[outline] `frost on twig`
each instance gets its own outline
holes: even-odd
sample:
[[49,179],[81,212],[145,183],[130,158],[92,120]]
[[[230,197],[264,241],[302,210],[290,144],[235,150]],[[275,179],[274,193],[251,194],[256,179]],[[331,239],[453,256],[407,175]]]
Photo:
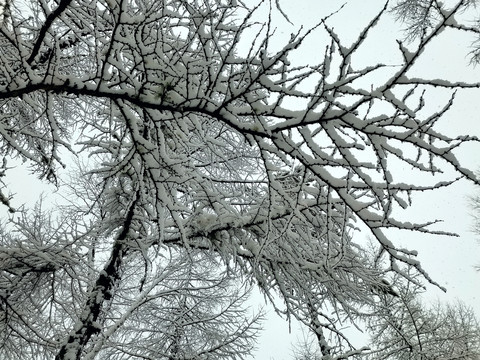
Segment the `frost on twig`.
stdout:
[[[477,84],[418,78],[411,71],[430,43],[448,27],[455,27],[455,11],[438,10],[438,20],[413,48],[398,42],[398,63],[388,66],[379,63],[357,64],[358,56],[388,10],[386,5],[364,26],[352,44],[346,44],[334,26],[342,11],[323,17],[314,28],[298,30],[280,44],[273,44],[275,12],[262,1],[250,9],[240,1],[61,1],[53,7],[41,1],[30,4],[36,17],[25,16],[17,2],[1,29],[0,124],[1,156],[16,156],[29,163],[37,175],[69,190],[69,214],[75,213],[65,230],[51,235],[74,253],[85,270],[70,269],[62,279],[61,300],[71,294],[67,284],[79,294],[66,308],[55,292],[49,298],[57,320],[45,334],[37,331],[32,349],[43,348],[60,359],[107,354],[113,359],[137,355],[152,348],[151,357],[200,357],[211,353],[226,356],[249,345],[258,321],[234,322],[230,310],[223,310],[225,339],[212,329],[216,341],[202,349],[195,334],[204,322],[216,324],[214,318],[205,319],[192,309],[205,303],[208,309],[215,309],[215,299],[207,291],[196,304],[197,288],[214,289],[221,282],[207,281],[208,271],[195,272],[206,264],[226,269],[224,274],[256,284],[282,315],[296,318],[316,333],[331,358],[359,354],[342,330],[344,320],[353,323],[366,316],[384,294],[396,296],[381,280],[391,273],[412,281],[403,266],[415,270],[433,283],[411,250],[396,247],[395,240],[386,236],[389,229],[438,233],[431,222],[398,221],[397,215],[411,206],[416,193],[438,189],[464,178],[479,183],[474,174],[456,158],[456,153],[466,142],[479,143],[474,135],[454,137],[439,131],[437,124],[452,109],[456,89],[477,88]],[[121,346],[130,338],[124,324],[135,332],[150,321],[170,324],[164,335],[155,334],[155,348],[143,336],[141,345]],[[377,253],[387,260],[377,267],[354,235],[358,224],[367,227],[376,238]],[[296,63],[292,60],[310,38],[319,39],[318,58],[312,63]],[[61,170],[69,153],[90,161],[73,179],[66,180]],[[453,92],[450,99],[441,108],[429,112],[425,105],[429,92],[439,88]],[[178,270],[184,277],[199,276],[196,281],[160,282],[164,275]],[[171,297],[179,305],[169,313],[168,321],[154,314]],[[228,298],[231,304],[244,299],[238,292]],[[26,328],[37,329],[38,318],[33,317]],[[399,165],[411,170],[413,176],[397,171]],[[379,74],[383,80],[373,85],[369,79]],[[24,344],[19,335],[10,344]],[[53,289],[45,281],[38,289]],[[264,22],[258,21],[260,15],[267,14]],[[188,340],[199,346],[187,347]]]

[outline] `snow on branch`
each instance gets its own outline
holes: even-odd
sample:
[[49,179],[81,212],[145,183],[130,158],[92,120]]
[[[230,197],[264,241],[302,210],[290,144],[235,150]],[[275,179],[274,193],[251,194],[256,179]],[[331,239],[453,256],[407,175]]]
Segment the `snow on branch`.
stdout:
[[[446,234],[432,229],[434,222],[399,221],[398,216],[412,205],[415,193],[442,188],[463,178],[478,184],[477,176],[455,157],[465,143],[479,144],[474,135],[454,136],[439,131],[437,123],[451,111],[457,89],[478,88],[478,84],[411,76],[411,70],[434,39],[447,28],[456,26],[453,20],[462,4],[447,11],[432,1],[437,20],[412,48],[398,42],[398,63],[388,66],[375,62],[360,67],[358,56],[389,11],[386,3],[363,29],[348,47],[332,25],[341,15],[341,8],[310,29],[300,29],[278,44],[273,24],[275,13],[262,2],[250,9],[239,1],[82,1],[61,0],[52,12],[43,1],[33,2],[37,17],[23,16],[19,6],[2,24],[0,62],[0,156],[27,160],[39,176],[73,192],[76,211],[89,220],[66,237],[83,240],[81,249],[90,255],[89,274],[74,308],[61,313],[67,319],[68,334],[60,341],[46,341],[58,359],[75,359],[87,354],[98,355],[128,319],[118,319],[123,308],[133,313],[151,298],[144,291],[167,251],[185,251],[185,259],[197,251],[220,260],[227,270],[254,281],[279,312],[298,319],[316,332],[329,356],[341,356],[341,344],[348,343],[343,356],[358,354],[341,330],[344,318],[354,322],[378,301],[379,278],[388,271],[409,277],[400,266],[412,267],[432,283],[436,282],[422,269],[414,251],[397,248],[394,239],[387,238],[385,229],[395,229]],[[358,222],[369,228],[390,261],[386,268],[373,267],[367,253],[354,236]],[[62,180],[68,153],[92,161],[73,183]],[[328,38],[315,61],[293,61],[310,38]],[[451,98],[438,110],[428,111],[426,91],[451,90]],[[156,348],[156,357],[180,353],[185,326],[176,325],[168,351]],[[255,320],[234,328],[231,339],[245,345],[241,334],[256,324]],[[124,278],[131,267],[141,269],[137,287]],[[44,267],[54,264],[34,256],[16,257],[17,264],[27,258]],[[325,344],[321,329],[332,335],[337,346]],[[222,341],[209,347],[213,353],[229,347]],[[114,359],[123,356],[116,344],[109,348]],[[93,255],[98,247],[107,249],[100,260]],[[433,9],[418,15],[429,22]],[[416,175],[412,177],[397,169],[402,166]],[[264,10],[268,14],[263,22],[257,20]],[[140,288],[141,298],[129,296]],[[190,357],[209,352],[197,349]],[[276,295],[284,302],[279,306]]]

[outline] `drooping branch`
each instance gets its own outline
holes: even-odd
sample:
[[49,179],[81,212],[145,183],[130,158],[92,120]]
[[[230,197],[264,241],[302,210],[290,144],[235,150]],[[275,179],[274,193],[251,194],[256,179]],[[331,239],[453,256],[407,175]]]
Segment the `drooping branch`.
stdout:
[[[358,68],[355,60],[386,13],[386,4],[365,27],[351,46],[346,46],[331,24],[340,13],[323,18],[315,28],[298,31],[273,51],[273,9],[264,24],[253,22],[263,3],[251,10],[230,1],[194,2],[171,0],[159,2],[123,0],[119,2],[62,1],[42,25],[23,18],[22,27],[4,40],[0,60],[5,69],[0,90],[2,156],[18,155],[36,164],[36,171],[49,175],[64,149],[79,136],[79,155],[91,158],[93,165],[79,175],[93,188],[91,196],[74,193],[86,205],[81,214],[93,218],[85,238],[90,240],[89,255],[93,258],[96,247],[110,243],[94,235],[108,233],[108,229],[122,229],[104,255],[110,258],[90,285],[80,305],[83,312],[76,321],[57,353],[57,359],[78,358],[93,347],[99,355],[115,334],[94,346],[96,335],[107,330],[101,313],[127,308],[134,312],[141,304],[136,286],[121,278],[122,270],[128,268],[125,254],[134,252],[131,271],[137,267],[140,293],[152,278],[152,268],[160,268],[163,251],[201,252],[254,281],[274,304],[278,293],[284,303],[275,309],[303,322],[315,332],[326,356],[352,356],[359,353],[343,338],[349,350],[342,351],[324,341],[331,333],[341,339],[340,321],[365,315],[359,309],[374,307],[382,271],[400,272],[398,262],[403,262],[432,281],[415,258],[415,251],[397,248],[383,230],[392,228],[434,233],[431,222],[417,223],[395,220],[396,211],[410,207],[412,193],[445,187],[463,177],[478,183],[474,174],[457,160],[453,153],[465,142],[479,142],[475,136],[454,137],[438,132],[436,122],[451,110],[455,95],[442,107],[425,116],[423,87],[474,88],[478,85],[408,77],[409,73],[428,45],[453,23],[454,12],[448,13],[412,51],[399,43],[397,66],[374,63]],[[390,266],[380,270],[368,263],[364,249],[351,238],[355,219],[361,220],[376,236],[379,247],[390,256]],[[320,32],[330,38],[316,64],[294,64],[290,62],[307,40]],[[420,185],[415,178],[394,172],[397,160],[420,173],[435,176],[448,167],[456,172],[450,179]],[[154,347],[145,342],[131,353],[136,355],[152,348],[152,357],[170,356],[172,341],[158,335],[161,341]],[[22,53],[23,35],[33,30],[36,35],[32,53]],[[49,33],[72,34],[73,41],[46,45]],[[388,77],[372,87],[369,78],[385,73]],[[35,62],[45,44],[48,60]],[[154,317],[158,296],[147,314]],[[182,336],[177,336],[174,348],[180,350]],[[110,347],[114,355],[121,336]],[[170,322],[180,330],[177,317]],[[334,308],[335,316],[322,315]],[[123,330],[120,322],[110,329]]]

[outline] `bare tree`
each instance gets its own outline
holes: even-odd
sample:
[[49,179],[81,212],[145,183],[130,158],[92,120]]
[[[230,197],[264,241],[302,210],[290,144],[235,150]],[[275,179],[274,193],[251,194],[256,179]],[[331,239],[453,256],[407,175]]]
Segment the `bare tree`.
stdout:
[[430,306],[421,301],[420,295],[424,292],[424,288],[411,282],[407,284],[397,283],[398,297],[392,297],[384,296],[380,305],[377,309],[375,316],[370,318],[369,327],[372,334],[372,353],[366,358],[377,359],[468,359],[475,360],[480,357],[480,326],[473,310],[461,302],[444,305],[437,303]]
[[[425,301],[421,296],[427,291],[418,275],[413,274],[408,281],[404,277],[396,276],[391,282],[383,279],[383,286],[372,289],[378,300],[372,308],[364,308],[364,314],[362,321],[366,323],[365,330],[369,338],[368,346],[362,354],[350,354],[357,359],[373,359],[377,360],[386,359],[456,359],[475,360],[480,358],[480,324],[473,309],[458,301],[452,304],[443,304],[437,301],[432,303]],[[325,351],[312,336],[306,336],[304,341],[298,344],[294,350],[294,359],[325,359]]]
[[[354,356],[365,352],[351,345],[339,326],[344,321],[355,321],[378,302],[378,292],[390,290],[381,279],[388,272],[406,276],[400,264],[410,267],[432,282],[410,250],[396,247],[383,231],[390,228],[431,232],[430,223],[401,222],[392,213],[408,207],[415,192],[433,190],[463,178],[479,183],[474,174],[457,160],[454,152],[464,143],[478,140],[472,136],[451,137],[436,130],[436,122],[450,109],[457,89],[479,85],[410,77],[410,70],[432,40],[453,23],[461,6],[457,5],[429,29],[414,48],[399,47],[402,60],[390,68],[376,62],[362,68],[355,64],[355,56],[387,10],[386,4],[349,45],[334,32],[335,13],[320,20],[316,27],[296,32],[280,46],[271,44],[275,32],[273,22],[278,13],[264,1],[250,7],[240,1],[61,0],[57,2],[11,1],[0,31],[0,139],[3,158],[18,157],[28,162],[39,176],[65,189],[64,167],[70,155],[93,160],[77,177],[82,186],[71,185],[74,207],[61,232],[54,225],[40,230],[56,239],[45,253],[45,267],[66,263],[60,271],[43,271],[40,277],[75,284],[70,287],[45,280],[27,283],[38,291],[50,290],[50,303],[59,309],[46,314],[41,333],[33,331],[40,324],[38,314],[20,313],[11,319],[10,328],[24,327],[33,330],[27,335],[5,335],[20,346],[30,345],[30,355],[43,353],[58,360],[90,357],[131,358],[192,358],[209,354],[218,346],[217,357],[241,357],[247,353],[239,348],[250,344],[256,328],[256,318],[229,327],[231,313],[218,308],[229,302],[234,313],[242,293],[228,293],[213,306],[212,291],[223,291],[223,276],[255,282],[280,313],[297,318],[312,330],[325,359]],[[351,238],[356,220],[367,226],[377,241],[379,256],[388,256],[388,266],[379,270],[368,261],[363,247]],[[317,64],[291,64],[290,60],[307,36],[328,35]],[[440,109],[427,114],[424,93],[439,87],[452,90],[451,99]],[[398,161],[431,179],[427,186],[393,170]],[[225,268],[219,281],[197,268],[197,257],[213,259],[208,266]],[[222,339],[208,333],[218,319],[228,334]],[[182,274],[173,295],[168,290],[172,274]],[[378,72],[390,74],[379,83],[364,81]],[[455,177],[440,181],[432,176],[452,169]],[[19,278],[36,266],[37,260],[11,276]],[[11,346],[0,350],[5,359],[17,357]],[[12,244],[34,241],[30,235],[8,242]],[[216,311],[220,315],[204,326],[204,317]],[[198,333],[210,334],[208,342],[198,343]],[[265,9],[265,22],[252,20]],[[280,294],[283,304],[276,303],[274,294]],[[10,295],[2,296],[4,303],[11,303]],[[201,287],[205,300],[196,299]],[[77,263],[80,270],[65,271]],[[62,298],[54,294],[59,285]],[[199,279],[190,280],[198,271]]]
[[[92,343],[86,344],[82,359],[104,359],[143,358],[194,359],[205,358],[213,359],[244,358],[253,351],[262,316],[261,311],[255,314],[244,307],[251,287],[241,281],[242,276],[232,269],[224,271],[216,258],[203,251],[179,249],[166,252],[160,249],[138,250],[129,252],[122,265],[121,276],[105,296],[101,313],[90,325]],[[46,215],[39,206],[33,215],[8,224],[2,228],[1,265],[1,314],[2,342],[0,353],[4,359],[45,359],[54,357],[69,329],[75,326],[73,321],[84,316],[84,305],[90,301],[88,295],[102,278],[100,265],[104,262],[111,239],[100,240],[94,226],[84,227],[89,231],[79,231],[80,217],[72,218],[72,211],[61,223],[53,222],[51,214]]]
[[[397,0],[391,10],[395,17],[405,25],[405,39],[409,42],[425,38],[430,32],[430,31],[449,18],[448,27],[469,34],[472,39],[472,45],[470,51],[471,63],[478,64],[480,60],[480,27],[479,29],[480,20],[476,14],[476,11],[470,11],[478,6],[478,0],[465,0],[456,2],[452,5],[451,3],[434,0]],[[460,15],[453,18],[450,16],[452,12]]]
[[[477,239],[479,239],[480,233],[480,195],[477,191],[470,199],[470,203],[469,203],[471,208],[473,220],[473,224],[472,228],[473,232],[476,236]],[[476,270],[480,270],[480,264],[476,266]]]

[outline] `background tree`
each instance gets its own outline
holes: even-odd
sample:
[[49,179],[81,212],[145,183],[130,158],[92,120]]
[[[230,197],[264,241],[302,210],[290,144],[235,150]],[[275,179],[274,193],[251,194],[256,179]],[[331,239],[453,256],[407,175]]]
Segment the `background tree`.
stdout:
[[382,304],[376,312],[376,316],[371,318],[368,326],[372,335],[372,353],[366,358],[377,359],[478,359],[480,355],[480,326],[473,310],[460,302],[444,305],[437,303],[432,306],[427,305],[420,299],[420,294],[424,292],[424,288],[411,282],[407,284],[396,284],[398,295],[394,297],[382,296]]
[[[241,283],[241,275],[233,270],[223,271],[215,258],[203,252],[172,249],[157,256],[139,251],[128,255],[123,265],[121,277],[107,295],[102,312],[92,327],[102,324],[104,332],[93,331],[91,344],[86,344],[82,359],[164,358],[169,359],[196,359],[204,357],[211,359],[245,358],[255,349],[256,334],[260,328],[261,312],[255,314],[246,307],[250,286]],[[46,359],[54,357],[64,336],[73,325],[72,321],[83,316],[82,311],[94,284],[91,279],[101,277],[101,266],[108,255],[107,249],[111,239],[99,239],[94,227],[87,228],[90,232],[76,231],[83,217],[72,217],[73,211],[66,212],[62,222],[56,222],[38,206],[31,216],[24,214],[22,218],[2,228],[1,265],[1,327],[2,338],[0,353],[4,359]]]
[[[474,233],[477,237],[477,240],[480,233],[480,195],[477,193],[472,196],[470,200],[470,204],[472,212],[473,222],[473,229],[472,229]],[[480,271],[480,264],[475,268]]]
[[[460,301],[452,304],[442,304],[438,302],[430,304],[423,300],[421,295],[425,293],[425,287],[416,281],[406,281],[402,278],[397,277],[388,287],[390,291],[379,291],[375,293],[379,300],[369,314],[365,310],[366,331],[369,337],[368,349],[361,355],[354,356],[354,358],[361,359],[468,359],[477,360],[480,356],[480,325],[473,310]],[[312,336],[307,336],[304,341],[298,344],[294,350],[294,359],[324,359],[324,353]]]
[[[7,334],[5,339],[33,354],[60,359],[157,357],[190,358],[216,350],[217,357],[238,357],[247,353],[240,348],[249,345],[257,327],[256,318],[228,327],[242,293],[228,292],[212,305],[212,291],[224,292],[224,277],[255,283],[280,313],[296,318],[312,330],[324,358],[355,356],[366,350],[353,347],[341,330],[341,323],[365,318],[364,309],[372,309],[378,302],[378,289],[385,289],[384,276],[390,272],[410,279],[402,264],[433,282],[415,258],[416,252],[396,247],[383,230],[391,228],[435,233],[428,223],[403,222],[395,218],[397,212],[408,207],[415,192],[433,190],[464,178],[479,183],[474,174],[457,160],[454,152],[466,142],[477,142],[474,136],[451,137],[438,131],[435,123],[450,109],[455,95],[440,109],[429,113],[425,107],[426,92],[478,85],[410,77],[410,70],[428,45],[443,29],[453,26],[460,4],[450,10],[410,49],[400,45],[398,65],[389,67],[378,63],[356,66],[357,53],[387,10],[387,4],[348,45],[333,30],[335,13],[320,20],[316,27],[294,33],[280,45],[274,43],[273,19],[282,16],[266,2],[250,6],[238,1],[61,0],[57,3],[12,1],[0,29],[0,125],[1,156],[26,160],[36,174],[62,188],[71,188],[72,216],[41,232],[49,235],[48,251],[40,251],[48,269],[57,262],[62,269],[42,273],[72,286],[61,286],[63,298],[56,295],[57,283],[44,280],[27,284],[37,292],[49,291],[47,311],[7,316],[11,328],[36,329],[40,315],[47,317],[41,332],[31,331],[28,336]],[[351,237],[355,221],[363,223],[377,239],[378,257],[388,257],[386,268],[371,266],[361,245]],[[316,64],[292,64],[290,60],[308,36],[327,35]],[[65,186],[65,167],[69,156],[92,159],[76,178],[83,186]],[[6,288],[35,272],[36,257],[19,271],[7,276]],[[395,171],[397,163],[408,165],[414,175],[425,174],[430,182],[426,185]],[[5,251],[19,243],[36,243],[29,233],[6,243]],[[228,333],[223,339],[208,332],[219,320]],[[212,280],[204,267],[221,266],[220,280]],[[169,294],[170,276],[181,274],[174,295]],[[21,308],[21,301],[7,293],[1,301]],[[131,341],[137,330],[148,337],[137,345]],[[199,332],[213,337],[208,344],[197,344]],[[8,359],[18,355],[5,345],[2,355]],[[448,179],[435,177],[448,169],[456,174]],[[213,310],[219,312],[217,319],[204,319]],[[18,247],[18,259],[25,257],[26,248]],[[28,229],[35,225],[29,220],[21,228]],[[200,266],[196,259],[212,259]],[[149,335],[152,328],[163,332]],[[76,265],[82,270],[66,271]],[[284,303],[275,302],[276,293]],[[135,310],[141,303],[144,313]],[[369,80],[380,72],[379,80]],[[255,20],[262,13],[265,21]]]
[[450,21],[447,27],[468,33],[472,36],[472,46],[470,52],[471,62],[476,65],[480,60],[480,34],[479,23],[480,19],[476,16],[476,12],[471,10],[476,8],[478,4],[478,0],[466,0],[455,2],[443,2],[435,0],[397,0],[391,10],[398,20],[404,24],[405,38],[409,42],[422,39],[428,35],[432,29],[449,17],[451,10],[459,15],[455,16],[455,21]]

